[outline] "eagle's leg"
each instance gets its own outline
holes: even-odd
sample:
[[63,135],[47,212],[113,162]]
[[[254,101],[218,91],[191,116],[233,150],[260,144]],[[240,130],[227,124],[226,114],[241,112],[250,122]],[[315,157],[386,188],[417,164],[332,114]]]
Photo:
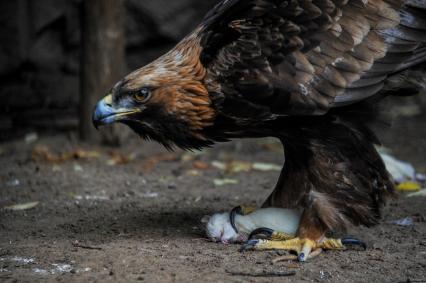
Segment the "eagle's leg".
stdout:
[[344,233],[347,227],[360,225],[371,226],[377,223],[380,213],[380,205],[384,203],[385,197],[393,194],[393,184],[383,163],[373,144],[374,136],[364,128],[352,128],[353,124],[343,125],[328,123],[316,125],[314,120],[312,125],[304,125],[308,130],[304,131],[303,126],[293,132],[289,129],[292,138],[282,138],[285,150],[285,164],[276,187],[262,207],[278,207],[304,210],[296,234],[296,238],[282,242],[257,240],[247,243],[246,248],[251,246],[260,249],[285,249],[297,252],[299,261],[306,260],[311,252],[320,248],[329,249],[341,249],[345,244],[358,243],[361,247],[363,242],[350,240],[327,239],[326,234]]
[[[325,238],[325,234],[327,230],[314,216],[311,210],[309,209],[305,209],[302,215],[298,230],[297,235],[300,240],[300,249],[301,250],[297,251],[299,261],[304,261],[308,259],[312,251],[314,251],[321,248],[321,244]],[[343,245],[337,245],[338,250],[339,249],[343,248]]]
[[312,156],[306,154],[303,149],[298,148],[296,152],[303,152],[300,156],[294,157],[299,159],[293,162],[291,148],[286,150],[286,162],[276,188],[263,205],[263,207],[282,207],[289,208],[289,206],[304,206],[305,208],[300,221],[296,237],[289,239],[277,239],[277,233],[272,233],[268,239],[264,240],[250,240],[243,245],[242,250],[252,248],[260,250],[265,250],[276,249],[292,251],[296,253],[298,261],[304,261],[311,257],[311,253],[318,255],[323,248],[330,249],[341,249],[345,247],[339,239],[326,239],[325,235],[328,229],[319,217],[317,209],[319,205],[322,205],[320,197],[315,197],[314,193],[311,198],[305,199],[303,195],[297,194],[301,186],[313,186],[306,181],[311,179],[309,168],[303,168],[299,163],[301,157]]

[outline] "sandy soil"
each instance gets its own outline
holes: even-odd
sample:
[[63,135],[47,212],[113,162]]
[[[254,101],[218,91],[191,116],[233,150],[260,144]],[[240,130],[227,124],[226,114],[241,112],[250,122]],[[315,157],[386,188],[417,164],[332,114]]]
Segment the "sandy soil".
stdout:
[[[214,168],[203,168],[213,160],[238,160],[253,162],[282,163],[282,157],[270,141],[235,142],[221,145],[200,154],[189,155],[178,151],[176,156],[165,156],[162,148],[133,139],[113,159],[109,148],[96,148],[76,143],[72,137],[60,136],[47,136],[29,144],[21,140],[0,145],[0,207],[38,201],[36,208],[16,211],[0,209],[0,282],[39,282],[43,281],[86,282],[288,282],[426,282],[426,224],[423,219],[426,215],[425,198],[409,198],[403,195],[385,209],[382,224],[370,229],[360,228],[350,232],[368,243],[368,251],[350,251],[328,252],[304,264],[289,262],[272,264],[271,260],[283,253],[278,251],[238,253],[238,245],[225,246],[206,241],[199,225],[202,216],[219,211],[227,211],[239,204],[260,205],[275,184],[279,171],[256,171],[228,174]],[[412,162],[423,172],[426,167],[425,115],[400,120],[395,126],[391,134],[384,134],[385,144],[391,147],[398,157]],[[62,162],[54,162],[32,157],[33,150],[41,145],[48,146],[52,152],[67,152],[80,148],[99,151],[100,157],[88,159],[75,158]],[[394,226],[385,222],[414,215],[418,221],[411,227]],[[296,271],[292,277],[253,277],[248,275],[272,271]],[[238,184],[214,186],[214,179],[238,179]],[[128,154],[132,154],[131,161],[121,160],[123,164],[111,165]],[[166,159],[155,164],[154,159]]]

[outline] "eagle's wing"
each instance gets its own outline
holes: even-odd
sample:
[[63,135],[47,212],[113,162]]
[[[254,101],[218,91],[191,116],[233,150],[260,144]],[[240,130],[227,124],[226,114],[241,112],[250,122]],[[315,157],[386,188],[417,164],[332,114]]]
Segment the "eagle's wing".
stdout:
[[[201,61],[208,71],[211,79],[210,91],[228,101],[229,114],[238,116],[237,109],[244,109],[270,115],[308,115],[323,114],[332,108],[354,103],[372,96],[382,90],[389,75],[426,60],[426,0],[412,0],[407,2],[395,0],[226,0],[218,4],[205,18],[201,28],[202,46]],[[242,103],[250,107],[241,107]]]

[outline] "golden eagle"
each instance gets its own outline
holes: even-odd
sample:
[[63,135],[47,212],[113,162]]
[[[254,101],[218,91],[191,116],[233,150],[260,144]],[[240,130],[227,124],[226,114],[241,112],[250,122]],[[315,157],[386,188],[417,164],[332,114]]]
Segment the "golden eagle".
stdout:
[[111,93],[97,104],[93,118],[95,126],[118,122],[126,124],[144,138],[156,140],[168,148],[176,146],[186,149],[198,149],[235,138],[275,137],[281,140],[285,149],[285,163],[277,186],[263,206],[304,209],[296,235],[303,247],[301,261],[329,231],[343,231],[349,224],[370,226],[377,223],[381,204],[394,192],[393,183],[374,145],[380,143],[368,125],[378,119],[377,103],[386,95],[403,94],[413,91],[414,85],[406,85],[400,74],[419,67],[426,61],[426,0],[224,0],[217,4],[206,16],[200,25],[165,55],[126,76],[112,88]]

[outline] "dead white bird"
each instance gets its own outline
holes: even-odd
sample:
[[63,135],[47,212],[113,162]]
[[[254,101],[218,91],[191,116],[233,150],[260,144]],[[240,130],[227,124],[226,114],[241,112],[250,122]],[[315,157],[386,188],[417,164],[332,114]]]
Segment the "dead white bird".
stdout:
[[241,243],[248,240],[251,233],[260,228],[267,228],[293,236],[296,234],[299,224],[302,212],[294,209],[272,208],[265,208],[256,210],[248,214],[244,215],[241,212],[241,208],[237,207],[230,212],[220,213],[215,214],[212,216],[207,216],[202,219],[202,222],[206,224],[205,228],[207,235],[212,241],[226,243]]

